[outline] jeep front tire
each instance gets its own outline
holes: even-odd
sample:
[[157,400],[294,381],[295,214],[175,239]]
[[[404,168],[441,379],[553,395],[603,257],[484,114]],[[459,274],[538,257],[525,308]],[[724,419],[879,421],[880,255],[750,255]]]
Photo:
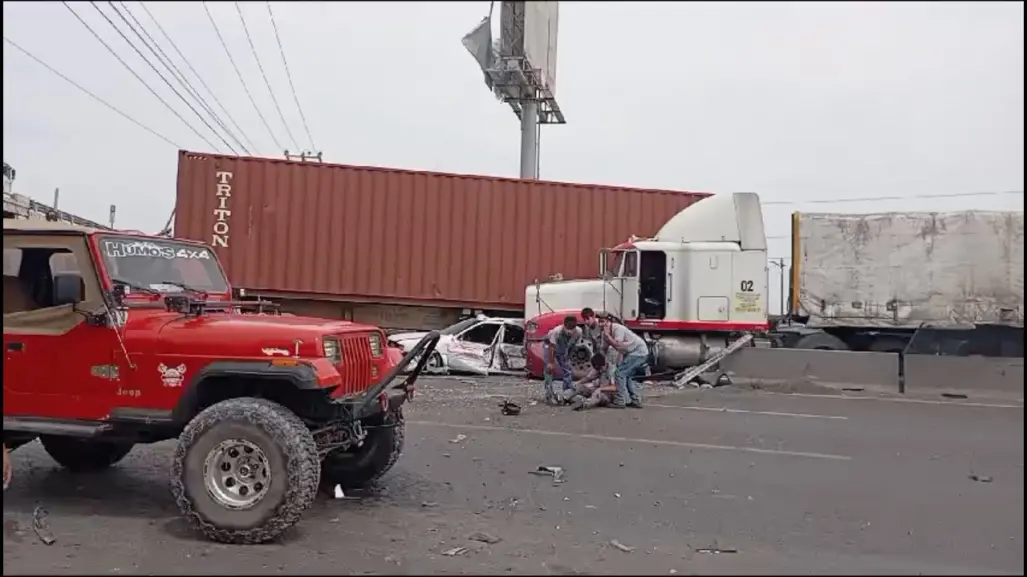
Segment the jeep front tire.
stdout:
[[314,501],[317,492],[320,470],[320,460],[315,442],[308,428],[296,415],[282,405],[263,399],[243,397],[219,402],[200,412],[185,428],[180,437],[172,467],[171,490],[182,513],[193,527],[210,539],[224,543],[254,544],[274,540],[297,522]]
[[345,490],[363,488],[382,477],[395,465],[403,450],[405,439],[405,421],[401,407],[386,413],[384,418],[368,426],[367,436],[361,446],[345,450],[334,450],[327,455],[321,465],[322,477],[322,486],[326,489],[332,489],[336,484]]
[[108,468],[123,459],[133,449],[134,443],[72,437],[44,435],[40,437],[40,441],[48,455],[66,469],[77,472],[99,471]]

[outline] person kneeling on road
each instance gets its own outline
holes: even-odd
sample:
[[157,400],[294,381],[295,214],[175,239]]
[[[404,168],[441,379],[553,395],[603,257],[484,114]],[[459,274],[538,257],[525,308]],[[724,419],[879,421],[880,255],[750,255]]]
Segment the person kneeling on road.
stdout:
[[648,345],[641,337],[623,325],[610,321],[607,315],[600,315],[598,320],[606,346],[615,350],[620,353],[621,357],[615,372],[616,394],[610,406],[641,408],[642,404],[641,396],[633,379],[636,372],[647,364],[648,356]]
[[597,353],[591,359],[592,370],[586,377],[575,383],[575,389],[571,391],[566,391],[564,397],[566,402],[570,404],[572,410],[579,411],[596,407],[611,406],[620,408],[624,405],[617,406],[611,403],[611,397],[616,391],[616,386],[610,381],[610,373],[607,366],[607,360],[603,354]]
[[570,362],[570,354],[583,338],[583,333],[578,324],[575,316],[566,316],[562,324],[549,331],[543,343],[544,357],[546,361],[544,375],[544,382],[546,402],[551,403],[557,402],[558,398],[553,389],[553,377],[557,369],[562,371],[563,391],[573,390],[573,369]]

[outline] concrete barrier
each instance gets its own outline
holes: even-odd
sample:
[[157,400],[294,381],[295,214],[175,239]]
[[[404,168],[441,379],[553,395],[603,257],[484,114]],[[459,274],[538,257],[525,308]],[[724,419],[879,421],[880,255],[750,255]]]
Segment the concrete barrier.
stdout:
[[812,382],[845,386],[849,385],[887,390],[893,392],[899,391],[899,355],[887,353],[829,351],[821,350],[767,348],[751,347],[742,349],[731,355],[721,363],[721,368],[737,378],[765,381]]
[[963,357],[924,355],[906,355],[904,361],[905,391],[910,394],[937,393],[964,394],[968,396],[991,394],[1010,395],[1022,398],[1024,386],[1023,358]]

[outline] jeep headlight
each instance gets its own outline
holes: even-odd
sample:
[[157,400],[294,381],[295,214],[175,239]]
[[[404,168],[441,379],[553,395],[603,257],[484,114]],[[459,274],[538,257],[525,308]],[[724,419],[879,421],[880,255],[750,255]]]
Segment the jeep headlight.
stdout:
[[334,338],[324,338],[322,341],[323,350],[325,357],[331,359],[334,364],[340,364],[342,360],[342,353],[339,340]]
[[382,356],[383,352],[383,345],[380,333],[371,333],[369,336],[369,343],[372,356],[376,358]]

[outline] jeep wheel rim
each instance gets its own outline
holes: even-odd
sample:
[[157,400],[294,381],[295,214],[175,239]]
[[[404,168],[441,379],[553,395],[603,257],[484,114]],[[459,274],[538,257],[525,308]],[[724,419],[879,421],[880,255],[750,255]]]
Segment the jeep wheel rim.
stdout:
[[204,465],[204,480],[208,492],[214,500],[224,507],[237,510],[247,509],[254,506],[266,495],[271,482],[271,473],[268,459],[260,447],[250,441],[237,439],[230,439],[222,442],[207,454]]

